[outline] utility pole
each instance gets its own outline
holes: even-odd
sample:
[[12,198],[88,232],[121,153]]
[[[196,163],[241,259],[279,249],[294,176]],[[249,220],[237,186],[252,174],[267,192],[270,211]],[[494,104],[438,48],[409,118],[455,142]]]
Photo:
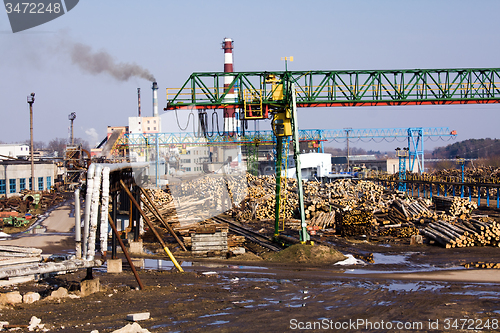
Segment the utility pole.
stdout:
[[349,156],[349,134],[352,129],[353,128],[345,128],[346,134],[347,140],[346,138],[347,146],[347,172],[349,172],[350,165]]
[[30,108],[30,147],[31,169],[31,186],[30,190],[34,190],[35,186],[34,167],[34,155],[33,134],[33,104],[35,100],[35,93],[31,93],[27,98],[27,103],[29,104]]
[[74,146],[74,136],[73,127],[73,123],[76,118],[76,113],[74,112],[72,112],[68,117],[71,122],[71,145]]

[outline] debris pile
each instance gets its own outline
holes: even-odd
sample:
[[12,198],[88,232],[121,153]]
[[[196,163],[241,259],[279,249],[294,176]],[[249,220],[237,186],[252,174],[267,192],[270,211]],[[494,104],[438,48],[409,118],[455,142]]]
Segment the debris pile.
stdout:
[[[33,193],[29,191],[23,191],[20,195],[12,196],[8,198],[0,198],[0,230],[7,228],[23,228],[27,227],[35,220],[34,216],[41,214],[50,208],[64,201],[65,197],[61,193],[55,192],[45,192]],[[20,230],[7,230],[6,233],[17,232]]]

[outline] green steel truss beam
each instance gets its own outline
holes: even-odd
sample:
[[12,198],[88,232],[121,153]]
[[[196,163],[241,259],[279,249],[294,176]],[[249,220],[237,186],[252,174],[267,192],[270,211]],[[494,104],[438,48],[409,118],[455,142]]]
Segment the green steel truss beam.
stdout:
[[[167,105],[164,110],[171,110],[185,108],[216,109],[231,105],[243,108],[243,91],[247,90],[261,98],[264,105],[270,109],[286,107],[291,99],[289,89],[284,89],[284,96],[282,100],[273,100],[273,91],[278,86],[265,82],[273,74],[285,87],[294,82],[298,107],[363,106],[388,105],[420,105],[484,103],[500,103],[500,68],[481,68],[465,69],[418,69],[396,70],[354,70],[318,71],[241,72],[227,73],[220,72],[206,73],[193,73],[180,89],[167,88]],[[234,87],[237,98],[233,101],[227,100],[226,95]],[[224,76],[232,76],[233,80],[227,89],[223,87]]]

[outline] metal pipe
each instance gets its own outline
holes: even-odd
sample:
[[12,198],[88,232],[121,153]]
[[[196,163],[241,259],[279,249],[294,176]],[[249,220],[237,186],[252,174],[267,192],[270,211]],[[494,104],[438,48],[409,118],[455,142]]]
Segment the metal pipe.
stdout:
[[108,215],[109,223],[112,229],[114,234],[120,245],[126,258],[137,281],[139,285],[139,289],[140,287],[141,291],[144,287],[135,268],[126,248],[123,243],[121,239],[118,235],[118,232],[112,218],[110,214],[108,212]]
[[108,230],[108,215],[107,213],[109,209],[109,195],[110,181],[109,177],[110,173],[110,167],[104,167],[102,174],[102,194],[101,213],[100,236],[100,244],[101,254],[106,257],[107,248]]
[[75,250],[77,259],[81,259],[82,258],[81,245],[81,221],[80,200],[80,189],[76,187],[74,194],[74,203],[75,225],[75,241],[76,245]]
[[[117,203],[118,193],[116,192],[115,191],[112,195],[112,220],[115,221],[116,221],[117,217]],[[117,233],[113,232],[112,235],[112,241],[111,245],[112,249],[112,259],[116,259],[116,249],[117,237],[118,239]]]
[[180,266],[171,252],[163,241],[153,225],[149,219],[144,213],[130,191],[122,180],[120,178],[120,183],[122,187],[125,191],[148,225],[150,229],[163,247],[164,250],[174,265],[179,271],[179,272],[183,272],[183,270],[181,266]]
[[83,250],[82,257],[85,258],[87,257],[88,247],[87,241],[89,233],[90,212],[91,210],[92,193],[93,189],[95,168],[96,166],[95,164],[91,164],[88,169],[87,174],[87,183],[85,203],[84,221],[83,240]]

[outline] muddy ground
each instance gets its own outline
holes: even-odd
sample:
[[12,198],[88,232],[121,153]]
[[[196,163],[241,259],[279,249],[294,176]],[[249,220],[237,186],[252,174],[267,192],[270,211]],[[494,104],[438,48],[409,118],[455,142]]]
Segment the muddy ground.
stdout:
[[[107,274],[104,269],[94,270],[94,277],[100,279],[102,291],[80,299],[42,300],[33,304],[21,304],[1,310],[0,321],[7,321],[11,324],[27,324],[32,316],[38,316],[51,332],[111,332],[126,325],[125,316],[130,313],[150,312],[152,318],[139,324],[152,332],[272,332],[305,331],[298,328],[316,327],[316,332],[328,329],[335,331],[390,331],[411,332],[476,331],[491,332],[498,331],[500,316],[500,287],[498,270],[465,270],[459,265],[471,261],[500,261],[500,248],[443,249],[435,246],[409,246],[405,244],[372,244],[360,241],[351,242],[330,236],[325,242],[335,244],[343,251],[354,249],[359,253],[374,253],[372,264],[351,266],[290,264],[261,261],[243,261],[215,259],[195,260],[179,256],[186,273],[175,272],[170,262],[151,256],[146,257],[138,273],[146,289],[137,291],[137,283],[128,266],[124,265],[124,272],[117,274]],[[61,286],[74,290],[85,275],[85,270],[75,273],[57,276],[38,283],[25,283],[16,287],[3,288],[2,292],[18,290],[23,294],[29,291],[38,291],[44,296]],[[424,272],[427,276],[418,276]]]
[[[124,272],[116,274],[108,274],[105,267],[93,270],[94,278],[100,278],[101,291],[83,298],[53,300],[43,299],[52,291],[62,286],[77,291],[80,282],[87,275],[85,270],[0,289],[2,293],[17,290],[24,294],[30,291],[40,292],[43,300],[30,304],[20,304],[0,309],[0,321],[7,321],[12,325],[27,325],[33,315],[38,317],[50,332],[111,332],[126,325],[126,314],[150,311],[151,318],[139,324],[151,332],[287,332],[291,331],[410,332],[500,332],[500,270],[464,269],[465,264],[489,262],[500,263],[500,248],[480,247],[457,249],[446,249],[433,245],[410,246],[408,240],[396,241],[382,238],[368,240],[362,237],[348,240],[334,236],[314,236],[315,243],[331,246],[345,254],[351,254],[367,263],[349,266],[341,266],[323,262],[296,263],[292,262],[266,261],[251,255],[226,259],[196,259],[178,250],[170,238],[170,247],[186,272],[179,274],[163,254],[145,256],[136,262],[141,280],[146,287],[141,291],[128,265],[124,262]],[[63,242],[46,241],[44,253],[69,254],[74,248],[74,243],[70,238]],[[155,253],[159,245],[146,244],[149,253]],[[40,236],[25,237],[27,247]]]

